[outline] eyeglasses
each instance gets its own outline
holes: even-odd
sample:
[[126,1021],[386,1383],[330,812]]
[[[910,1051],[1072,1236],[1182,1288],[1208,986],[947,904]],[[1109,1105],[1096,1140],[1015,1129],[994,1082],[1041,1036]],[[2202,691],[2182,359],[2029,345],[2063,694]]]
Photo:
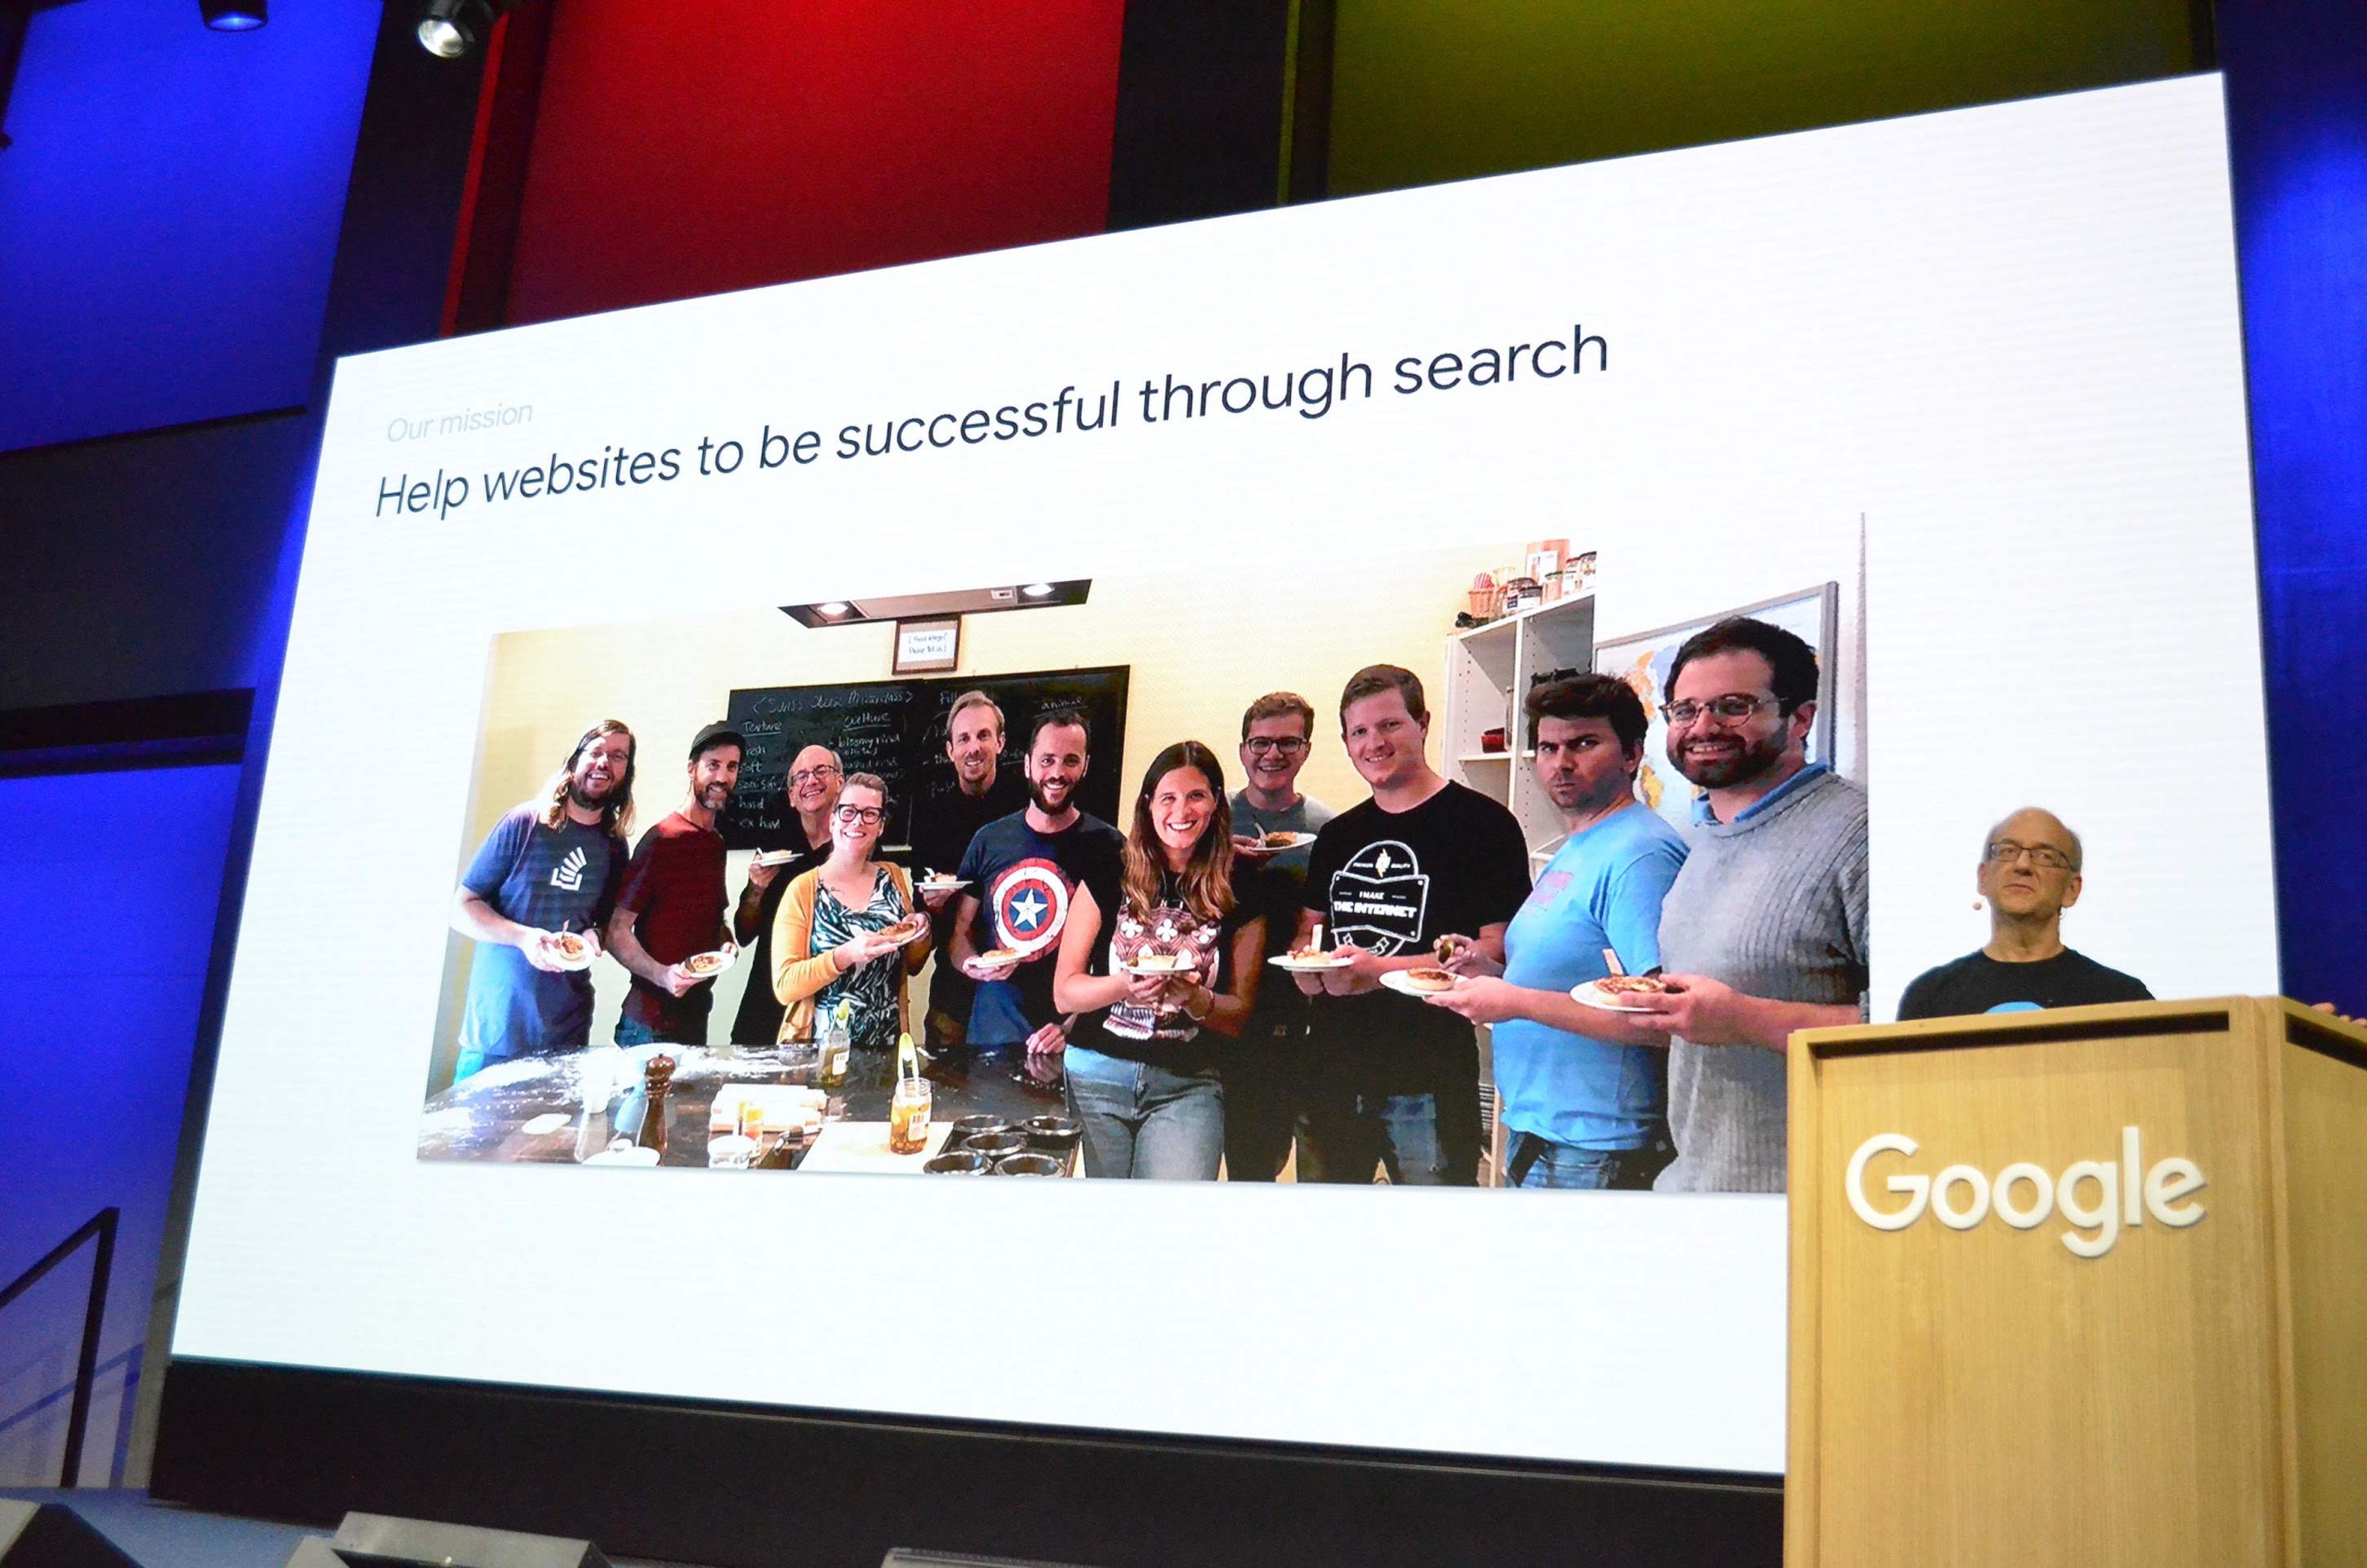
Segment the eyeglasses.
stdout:
[[840,775],[841,770],[835,766],[821,765],[796,771],[788,774],[792,785],[823,782]]
[[1773,697],[1755,697],[1739,694],[1729,694],[1702,704],[1687,700],[1664,705],[1660,712],[1670,726],[1679,728],[1689,726],[1706,714],[1727,725],[1746,720],[1761,708],[1777,704]]
[[2070,858],[2065,852],[2046,845],[2024,845],[2010,840],[1999,840],[1989,842],[1986,847],[1986,860],[2002,864],[2009,864],[2027,854],[2035,865],[2051,870],[2066,870],[2071,867]]
[[1251,754],[1261,756],[1274,752],[1285,757],[1296,755],[1307,750],[1308,743],[1307,739],[1298,738],[1251,737],[1242,742]]
[[859,822],[866,826],[877,827],[883,823],[886,816],[884,808],[842,805],[835,807],[835,817],[840,822],[851,824]]

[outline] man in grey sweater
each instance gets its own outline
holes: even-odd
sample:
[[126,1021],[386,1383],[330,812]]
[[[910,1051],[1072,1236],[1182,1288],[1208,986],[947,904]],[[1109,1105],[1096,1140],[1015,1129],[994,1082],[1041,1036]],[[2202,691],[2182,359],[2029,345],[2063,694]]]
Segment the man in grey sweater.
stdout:
[[1734,616],[1693,636],[1677,652],[1666,687],[1669,761],[1704,793],[1697,801],[1688,858],[1663,901],[1659,942],[1669,992],[1637,997],[1670,1037],[1668,1116],[1678,1156],[1655,1183],[1661,1191],[1783,1191],[1786,1177],[1786,1044],[1794,1030],[1862,1022],[1868,980],[1867,818],[1863,790],[1805,757],[1818,703],[1816,652],[1793,633],[1762,622]]

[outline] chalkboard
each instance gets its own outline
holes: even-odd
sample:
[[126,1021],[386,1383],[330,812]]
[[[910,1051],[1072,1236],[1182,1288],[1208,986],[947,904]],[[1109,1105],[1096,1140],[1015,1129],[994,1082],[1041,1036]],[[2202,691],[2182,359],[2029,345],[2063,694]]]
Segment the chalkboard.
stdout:
[[736,689],[730,693],[726,715],[747,741],[740,779],[719,823],[730,848],[783,848],[790,827],[786,772],[802,748],[816,743],[835,750],[846,773],[872,772],[888,783],[891,814],[881,840],[883,849],[909,843],[913,802],[931,792],[954,787],[954,770],[945,750],[950,707],[958,694],[982,689],[1002,708],[1007,725],[1002,770],[1019,775],[1031,717],[1046,706],[1072,703],[1087,715],[1092,763],[1076,799],[1081,809],[1124,828],[1116,814],[1127,760],[1121,755],[1130,667],[1116,666],[1005,675],[912,678],[843,684]]

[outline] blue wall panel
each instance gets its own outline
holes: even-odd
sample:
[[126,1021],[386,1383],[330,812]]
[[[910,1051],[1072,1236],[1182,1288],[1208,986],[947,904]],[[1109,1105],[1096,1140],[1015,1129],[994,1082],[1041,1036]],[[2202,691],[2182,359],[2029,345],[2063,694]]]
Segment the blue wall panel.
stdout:
[[379,0],[295,0],[274,7],[268,27],[251,33],[215,33],[201,27],[195,0],[81,0],[34,15],[6,122],[16,145],[0,153],[0,450],[301,404],[310,399],[323,314],[380,8]]
[[[2367,7],[2350,0],[2231,0],[2219,10],[2222,61],[2226,75],[2247,345],[2284,990],[2305,1000],[2337,999],[2352,1014],[2367,1013],[2367,813],[2361,807],[2367,774]],[[2179,718],[2207,733],[2208,715]]]
[[[123,1210],[100,1357],[108,1365],[95,1403],[83,1476],[93,1484],[118,1478],[139,1348],[144,1338],[241,769],[212,767],[0,780],[0,989],[10,1000],[1,1034],[8,1135],[0,1144],[0,1279],[12,1279],[99,1208]],[[53,1483],[85,1291],[88,1247],[0,1319],[0,1483]]]

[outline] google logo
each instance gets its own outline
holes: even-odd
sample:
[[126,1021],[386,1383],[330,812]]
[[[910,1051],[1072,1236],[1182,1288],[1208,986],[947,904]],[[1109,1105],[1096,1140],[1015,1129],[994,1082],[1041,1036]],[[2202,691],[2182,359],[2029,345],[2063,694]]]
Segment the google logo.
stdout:
[[2185,1201],[2207,1183],[2196,1164],[2181,1156],[2163,1158],[2147,1168],[2142,1163],[2140,1129],[2123,1127],[2120,1158],[2073,1161],[2056,1175],[2028,1160],[2009,1164],[1991,1177],[1971,1165],[1952,1163],[1931,1175],[1905,1171],[1886,1176],[1884,1188],[1908,1200],[1901,1207],[1876,1209],[1864,1190],[1868,1168],[1876,1156],[1894,1154],[1912,1158],[1920,1151],[1916,1140],[1898,1133],[1876,1134],[1859,1145],[1848,1163],[1844,1181],[1848,1203],[1865,1224],[1885,1232],[1905,1231],[1929,1211],[1943,1226],[1964,1232],[1994,1215],[2012,1229],[2032,1230],[2056,1213],[2071,1226],[2059,1237],[2066,1248],[2082,1258],[2100,1258],[2113,1248],[2124,1226],[2140,1227],[2147,1219],[2180,1230],[2198,1223],[2207,1211],[2202,1202]]

